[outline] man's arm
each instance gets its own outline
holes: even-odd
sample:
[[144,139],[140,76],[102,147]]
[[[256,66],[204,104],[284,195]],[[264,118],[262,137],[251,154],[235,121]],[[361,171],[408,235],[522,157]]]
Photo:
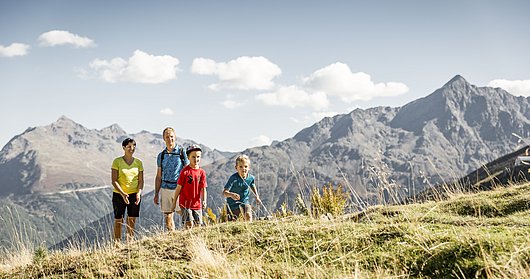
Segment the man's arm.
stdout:
[[161,167],[158,167],[157,169],[157,173],[156,175],[154,184],[155,184],[154,203],[158,205],[159,203],[159,195],[162,179],[162,171]]

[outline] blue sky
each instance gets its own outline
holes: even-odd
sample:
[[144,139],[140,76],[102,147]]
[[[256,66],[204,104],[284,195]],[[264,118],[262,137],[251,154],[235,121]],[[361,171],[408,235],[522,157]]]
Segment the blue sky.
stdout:
[[458,73],[474,85],[503,87],[515,95],[530,96],[530,1],[169,1],[16,1],[0,0],[0,116],[0,147],[29,127],[47,125],[64,115],[90,129],[99,129],[117,123],[130,134],[144,130],[160,133],[165,126],[175,126],[177,135],[220,150],[235,151],[288,138],[324,117],[377,106],[400,106],[431,93]]

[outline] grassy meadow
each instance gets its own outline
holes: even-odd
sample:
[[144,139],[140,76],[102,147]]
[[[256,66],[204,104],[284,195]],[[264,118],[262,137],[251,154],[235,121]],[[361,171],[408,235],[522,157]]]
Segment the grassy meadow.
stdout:
[[[20,250],[4,251],[0,260],[0,278],[371,278],[530,278],[530,184],[526,183],[473,194],[456,193],[443,200],[404,205],[373,206],[360,213],[346,214],[312,208],[303,215],[286,211],[278,212],[268,220],[211,224],[205,227],[170,233],[161,232],[121,245],[104,244],[94,249],[79,247],[61,251],[50,251],[42,247],[30,248],[20,245]],[[311,198],[314,203],[327,201]]]

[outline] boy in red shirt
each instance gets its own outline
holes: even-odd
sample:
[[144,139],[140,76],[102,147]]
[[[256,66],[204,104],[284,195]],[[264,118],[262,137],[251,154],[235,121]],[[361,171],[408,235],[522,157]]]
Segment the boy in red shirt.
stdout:
[[188,229],[194,226],[198,226],[202,225],[202,208],[206,208],[207,190],[206,173],[199,165],[202,153],[202,149],[197,145],[193,144],[186,149],[186,154],[190,163],[181,172],[178,180],[172,207],[172,212],[175,211],[177,200],[179,203],[179,207],[176,212],[180,214],[184,228]]

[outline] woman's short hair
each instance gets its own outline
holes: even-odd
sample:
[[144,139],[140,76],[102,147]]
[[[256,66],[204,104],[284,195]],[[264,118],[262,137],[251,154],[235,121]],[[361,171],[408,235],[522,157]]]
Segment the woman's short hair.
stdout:
[[123,140],[122,143],[122,147],[126,147],[128,144],[132,142],[135,147],[136,145],[136,143],[134,139],[130,138],[127,138]]

